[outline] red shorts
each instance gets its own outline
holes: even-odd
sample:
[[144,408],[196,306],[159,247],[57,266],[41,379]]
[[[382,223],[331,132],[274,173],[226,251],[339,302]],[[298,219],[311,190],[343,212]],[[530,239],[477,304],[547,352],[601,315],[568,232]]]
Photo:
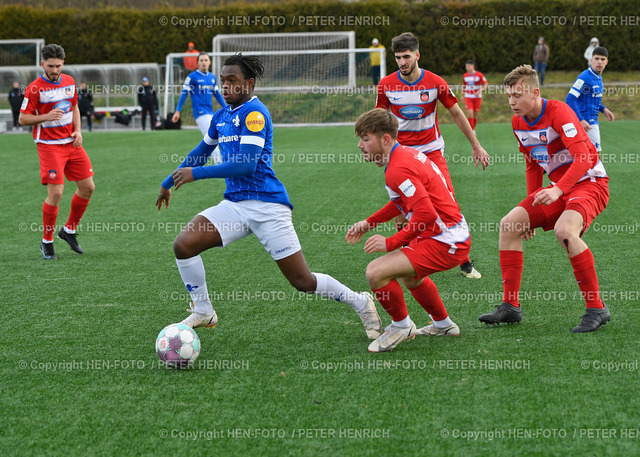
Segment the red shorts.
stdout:
[[481,107],[482,99],[483,98],[465,98],[465,108],[468,112],[469,111],[479,112]]
[[40,163],[41,181],[43,185],[52,184],[64,184],[64,176],[69,181],[77,181],[88,178],[94,175],[91,163],[87,154],[82,146],[75,148],[72,143],[62,144],[49,144],[37,143],[37,147]]
[[450,253],[451,246],[431,238],[424,238],[418,237],[410,242],[408,246],[401,248],[401,251],[406,255],[417,274],[415,277],[420,278],[426,277],[436,272],[445,271],[458,266],[464,262],[468,257],[471,243],[469,238],[463,243],[458,243],[455,253]]
[[564,211],[569,210],[573,210],[578,212],[582,215],[583,221],[583,228],[582,233],[584,233],[595,218],[599,214],[606,208],[609,199],[608,178],[598,178],[593,181],[588,179],[578,183],[566,194],[562,195],[558,200],[548,206],[542,205],[531,206],[535,196],[540,189],[536,190],[518,205],[522,207],[528,212],[531,228],[541,227],[546,231],[553,229],[557,220]]

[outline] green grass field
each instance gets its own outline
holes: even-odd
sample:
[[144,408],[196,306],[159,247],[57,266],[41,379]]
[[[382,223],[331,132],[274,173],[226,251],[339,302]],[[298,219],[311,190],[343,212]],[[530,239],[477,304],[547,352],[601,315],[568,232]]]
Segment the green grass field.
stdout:
[[[638,120],[602,124],[605,165],[610,176],[611,202],[584,237],[595,257],[602,293],[612,313],[612,321],[594,334],[571,334],[570,329],[578,323],[584,307],[567,258],[552,233],[539,233],[526,246],[522,288],[524,321],[517,326],[482,326],[477,318],[502,300],[497,246],[499,219],[525,195],[524,166],[508,124],[479,124],[478,137],[495,161],[484,173],[469,163],[471,149],[455,126],[443,126],[451,174],[461,207],[472,228],[472,257],[484,278],[472,282],[453,270],[433,276],[452,318],[462,328],[460,338],[419,338],[383,355],[367,353],[367,338],[355,313],[346,305],[302,295],[292,289],[255,238],[246,238],[224,249],[203,253],[209,287],[220,321],[214,331],[199,331],[203,349],[194,369],[180,371],[161,368],[154,350],[155,337],[163,327],[184,317],[188,299],[174,261],[172,242],[181,227],[196,213],[222,199],[223,181],[196,182],[174,192],[170,208],[159,213],[153,205],[162,180],[199,139],[196,131],[174,131],[85,134],[85,147],[93,161],[97,188],[79,232],[85,255],[74,254],[60,239],[55,243],[59,261],[46,263],[39,253],[41,209],[46,190],[40,185],[37,151],[29,135],[3,135],[0,155],[3,166],[2,271],[3,346],[0,376],[3,385],[0,447],[5,455],[556,455],[630,455],[637,452],[639,399],[637,337],[639,333],[637,170],[640,157],[633,141],[640,126]],[[380,208],[387,200],[382,170],[361,160],[351,128],[280,129],[275,132],[275,169],[295,204],[294,220],[310,269],[330,274],[356,290],[367,290],[364,268],[375,257],[343,242],[347,226]],[[407,293],[409,312],[419,327],[428,324],[427,315]],[[65,223],[73,188],[67,185],[57,223]],[[385,326],[391,320],[379,306]]]

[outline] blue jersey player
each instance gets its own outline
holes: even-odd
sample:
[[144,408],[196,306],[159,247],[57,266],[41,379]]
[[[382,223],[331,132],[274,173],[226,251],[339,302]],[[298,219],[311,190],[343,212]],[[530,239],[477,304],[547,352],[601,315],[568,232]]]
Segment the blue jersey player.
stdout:
[[[382,325],[373,300],[369,294],[354,292],[329,275],[309,272],[291,217],[292,207],[286,189],[276,177],[272,168],[273,146],[272,142],[273,128],[269,111],[253,93],[256,80],[262,78],[264,67],[259,57],[237,54],[226,59],[220,77],[222,93],[228,105],[216,112],[206,135],[196,148],[191,151],[184,161],[162,184],[156,203],[158,209],[169,206],[172,185],[177,189],[194,181],[224,177],[226,185],[224,201],[199,213],[182,230],[176,238],[173,246],[179,271],[192,300],[191,315],[181,322],[193,328],[202,327],[213,328],[218,319],[211,303],[200,253],[213,247],[223,247],[253,233],[275,261],[283,274],[296,289],[349,304],[359,314],[369,338],[374,339],[381,335]],[[220,146],[223,162],[218,165],[204,166],[216,145]]]
[[603,87],[602,74],[608,62],[608,52],[606,48],[602,47],[598,47],[594,49],[591,59],[591,65],[588,69],[581,73],[574,83],[567,96],[565,102],[573,109],[592,142],[598,151],[601,151],[600,133],[598,119],[599,112],[604,113],[608,120],[612,122],[615,118],[612,112],[602,104]]
[[214,95],[220,106],[225,107],[226,103],[219,90],[215,76],[208,71],[211,62],[207,53],[201,52],[198,57],[198,69],[187,76],[185,80],[180,98],[172,119],[174,123],[180,119],[182,107],[190,93],[191,97],[193,116],[203,136],[207,133],[212,118],[214,113],[212,98]]

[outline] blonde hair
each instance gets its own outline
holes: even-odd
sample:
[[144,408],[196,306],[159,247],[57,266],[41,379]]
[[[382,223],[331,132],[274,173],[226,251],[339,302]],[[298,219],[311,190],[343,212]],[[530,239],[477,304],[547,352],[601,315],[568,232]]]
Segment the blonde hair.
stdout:
[[529,64],[519,66],[506,75],[504,79],[504,86],[514,86],[518,81],[522,80],[523,84],[525,84],[533,88],[539,88],[538,76],[536,70],[531,67]]
[[360,115],[355,125],[355,134],[357,137],[361,137],[366,134],[374,134],[380,137],[388,133],[392,139],[397,139],[398,121],[395,115],[388,111],[381,108],[375,108]]

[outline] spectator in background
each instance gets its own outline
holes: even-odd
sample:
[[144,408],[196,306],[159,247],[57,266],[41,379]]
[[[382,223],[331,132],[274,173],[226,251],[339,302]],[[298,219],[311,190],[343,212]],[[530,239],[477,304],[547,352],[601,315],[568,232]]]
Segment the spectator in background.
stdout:
[[138,86],[138,102],[141,107],[142,123],[142,129],[145,130],[146,124],[146,116],[148,112],[150,114],[151,130],[155,130],[156,126],[156,111],[158,108],[158,101],[154,87],[150,84],[147,77],[142,77],[142,86]]
[[382,55],[379,49],[385,49],[385,47],[379,43],[379,39],[373,37],[372,44],[369,48],[371,49],[378,50],[378,51],[370,53],[371,66],[373,82],[373,86],[377,86],[379,82],[381,74],[381,59]]
[[198,64],[197,60],[198,60],[199,51],[195,47],[194,42],[188,42],[188,48],[184,53],[195,54],[195,57],[187,56],[189,57],[184,57],[183,62],[184,66],[188,74],[198,69]]
[[86,116],[87,119],[88,131],[92,131],[92,119],[94,110],[93,101],[93,96],[90,90],[89,91],[85,82],[81,82],[80,89],[78,92],[78,105],[81,116]]
[[588,67],[590,67],[592,62],[591,61],[594,49],[595,50],[598,46],[599,48],[599,41],[597,37],[592,37],[594,38],[591,38],[589,47],[585,50],[584,55],[584,57],[587,61]]
[[20,85],[18,81],[14,81],[13,86],[11,90],[8,95],[9,101],[11,107],[13,118],[13,130],[15,131],[19,129],[22,130],[22,127],[20,126],[18,121],[20,113],[21,106],[23,102],[24,98],[24,94],[20,89]]
[[544,84],[545,73],[549,56],[549,48],[545,42],[543,37],[539,37],[538,42],[534,49],[533,56],[534,67],[538,75],[540,84],[542,87]]

